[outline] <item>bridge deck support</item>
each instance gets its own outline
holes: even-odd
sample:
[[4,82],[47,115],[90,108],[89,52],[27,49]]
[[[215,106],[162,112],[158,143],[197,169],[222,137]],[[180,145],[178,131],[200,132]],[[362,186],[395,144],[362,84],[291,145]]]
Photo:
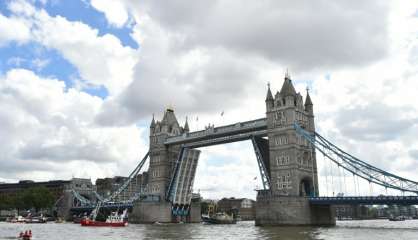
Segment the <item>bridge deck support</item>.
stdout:
[[171,206],[172,208],[171,202],[160,201],[162,202],[135,202],[132,213],[129,216],[129,221],[133,223],[153,223],[157,222],[164,223],[169,223],[182,221],[183,222],[192,223],[201,222],[201,209],[200,202],[192,202],[189,216],[181,218],[175,218],[172,214]]
[[256,208],[256,220],[255,224],[258,226],[271,225],[313,225],[334,226],[336,222],[332,206],[328,205],[315,206],[309,204],[309,199],[306,197],[300,197],[280,196],[266,195],[268,196],[257,197]]

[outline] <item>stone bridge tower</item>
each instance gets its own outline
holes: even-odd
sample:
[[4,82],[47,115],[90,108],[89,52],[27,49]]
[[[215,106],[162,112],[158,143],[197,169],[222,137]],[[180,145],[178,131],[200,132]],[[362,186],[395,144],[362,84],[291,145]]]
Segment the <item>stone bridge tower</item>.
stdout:
[[281,90],[273,96],[269,86],[267,91],[266,104],[267,130],[268,128],[270,179],[271,182],[270,191],[260,191],[257,197],[256,224],[261,225],[303,225],[322,224],[331,225],[335,223],[330,207],[326,206],[321,208],[309,206],[308,196],[318,196],[319,191],[316,158],[315,152],[307,141],[296,133],[293,124],[296,122],[306,130],[313,133],[315,129],[313,109],[313,105],[308,91],[304,102],[302,95],[295,90],[290,76],[286,74]]
[[[136,202],[134,209],[130,217],[130,222],[142,223],[165,222],[173,222],[181,220],[183,222],[193,222],[200,221],[200,205],[196,206],[192,203],[189,203],[193,182],[195,170],[200,151],[193,149],[188,149],[183,155],[182,165],[180,163],[180,170],[175,171],[175,167],[179,157],[181,145],[165,145],[167,138],[175,136],[180,136],[189,132],[189,128],[187,119],[183,127],[179,124],[172,108],[167,108],[161,121],[156,121],[153,116],[150,126],[150,138],[148,178],[147,186],[144,192],[144,198]],[[174,174],[181,176],[181,182],[176,185],[176,199],[168,199],[167,191]],[[181,219],[177,216],[173,216],[173,208],[184,210],[187,204],[188,214],[182,214]],[[186,172],[190,174],[184,174]]]

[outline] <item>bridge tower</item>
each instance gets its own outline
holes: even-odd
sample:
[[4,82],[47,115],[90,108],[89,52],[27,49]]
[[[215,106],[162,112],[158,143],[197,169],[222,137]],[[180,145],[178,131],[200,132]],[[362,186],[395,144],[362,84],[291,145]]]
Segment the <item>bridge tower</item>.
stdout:
[[[148,179],[147,186],[144,192],[144,197],[135,203],[134,210],[130,217],[130,221],[141,223],[164,222],[171,222],[176,220],[172,213],[174,203],[178,209],[179,206],[178,201],[168,199],[167,193],[173,174],[177,174],[176,169],[176,165],[182,152],[180,145],[165,145],[167,138],[174,136],[180,136],[189,132],[189,127],[187,121],[184,126],[180,126],[172,108],[170,107],[165,110],[162,121],[157,121],[153,118],[150,125],[149,154],[150,159],[148,171]],[[188,171],[193,176],[184,180],[185,174],[179,174],[183,177],[179,185],[183,188],[176,188],[175,194],[178,200],[180,195],[182,205],[180,206],[183,210],[186,200],[190,200],[191,191],[191,187],[186,188],[192,184],[194,177],[194,171],[192,171],[190,161],[194,162],[194,169],[199,156],[200,150],[189,149],[183,152],[183,157],[188,164],[185,170],[184,163],[180,171]],[[193,207],[193,216],[185,219],[181,219],[183,222],[188,221],[196,221],[200,220],[200,205],[198,206],[187,206],[189,210]]]
[[315,207],[309,205],[308,196],[318,196],[319,191],[316,158],[315,151],[306,140],[297,134],[292,124],[296,122],[301,126],[308,131],[313,133],[315,129],[313,108],[313,104],[308,91],[304,102],[302,95],[295,90],[290,76],[286,73],[283,84],[280,91],[273,96],[269,85],[267,90],[266,105],[267,133],[269,143],[270,191],[258,191],[256,210],[256,225],[331,225],[336,224],[330,206],[320,207]]

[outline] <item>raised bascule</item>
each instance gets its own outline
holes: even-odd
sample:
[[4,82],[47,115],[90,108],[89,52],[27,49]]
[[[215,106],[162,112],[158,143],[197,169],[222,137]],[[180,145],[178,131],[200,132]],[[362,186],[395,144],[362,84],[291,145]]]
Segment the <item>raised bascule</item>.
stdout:
[[[167,108],[161,121],[157,121],[153,118],[150,126],[149,151],[120,188],[108,196],[98,197],[98,203],[90,202],[75,192],[74,199],[78,203],[72,210],[85,210],[95,208],[131,208],[130,221],[140,223],[165,222],[199,222],[201,217],[199,200],[193,198],[192,189],[200,153],[197,148],[246,140],[250,140],[254,146],[255,156],[260,172],[263,188],[257,191],[256,212],[256,225],[335,225],[335,219],[332,205],[341,203],[384,204],[394,204],[399,203],[418,204],[418,196],[374,196],[327,197],[319,196],[318,174],[316,156],[317,150],[340,168],[371,183],[391,189],[418,194],[418,183],[381,170],[358,159],[338,148],[315,131],[315,126],[313,104],[308,91],[304,101],[301,94],[296,92],[290,76],[286,74],[282,88],[273,96],[269,85],[265,101],[267,114],[264,118],[217,127],[209,126],[205,130],[190,132],[187,120],[183,126],[179,124],[172,108]],[[146,176],[139,173],[149,156],[149,166]]]

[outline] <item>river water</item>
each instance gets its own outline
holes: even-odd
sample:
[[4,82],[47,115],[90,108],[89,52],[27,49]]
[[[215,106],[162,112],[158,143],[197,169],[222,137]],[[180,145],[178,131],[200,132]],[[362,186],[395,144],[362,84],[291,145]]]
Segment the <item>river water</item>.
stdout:
[[115,239],[120,240],[124,239],[128,240],[149,239],[268,239],[291,240],[309,240],[313,239],[348,240],[414,240],[418,239],[418,220],[409,220],[401,222],[391,222],[387,220],[365,220],[363,221],[343,221],[337,222],[337,226],[333,227],[258,227],[254,226],[254,222],[240,222],[235,225],[217,225],[195,224],[170,224],[152,225],[132,224],[124,228],[108,228],[82,227],[79,225],[70,223],[24,224],[16,224],[0,222],[0,239],[16,239],[16,235],[22,230],[31,229],[35,240],[102,240]]

